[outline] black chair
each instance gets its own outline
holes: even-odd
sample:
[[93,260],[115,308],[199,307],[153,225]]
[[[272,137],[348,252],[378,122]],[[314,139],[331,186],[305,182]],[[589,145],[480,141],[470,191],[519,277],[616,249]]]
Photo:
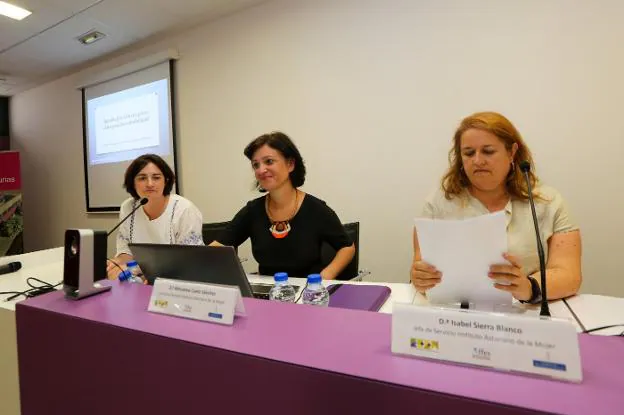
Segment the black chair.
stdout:
[[[361,280],[361,276],[368,273],[359,271],[359,222],[348,223],[343,224],[346,232],[355,245],[355,254],[352,260],[343,270],[336,279],[339,280],[348,280],[357,279]],[[321,259],[323,267],[329,265],[336,255],[336,250],[326,242],[323,242],[321,249]]]
[[[212,241],[218,241],[222,233],[226,228],[230,222],[226,221],[227,222],[204,223],[202,226],[202,237],[205,245],[209,245]],[[246,257],[239,257],[242,262],[248,261]],[[235,252],[238,254],[238,247],[234,247]]]
[[202,227],[202,236],[205,244],[207,245],[216,240],[218,241],[221,235],[226,228],[230,221],[226,222],[204,223]]

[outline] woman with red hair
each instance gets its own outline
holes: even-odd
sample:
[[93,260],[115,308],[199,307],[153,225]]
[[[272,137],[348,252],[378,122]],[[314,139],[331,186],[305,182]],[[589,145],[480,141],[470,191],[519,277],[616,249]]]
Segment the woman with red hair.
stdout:
[[[539,263],[531,211],[528,199],[528,187],[520,167],[520,162],[528,162],[533,167],[531,153],[518,131],[509,120],[502,115],[494,112],[480,112],[467,117],[462,121],[453,138],[453,146],[449,153],[449,169],[442,179],[441,188],[426,200],[422,216],[434,219],[462,219],[504,210],[507,218],[508,251],[501,260],[501,264],[491,265],[488,276],[497,289],[510,292],[516,299],[530,303],[538,303],[541,298]],[[554,189],[540,184],[532,169],[528,172],[535,201],[539,226],[545,246],[548,299],[557,299],[574,295],[578,290],[582,281],[581,270],[581,242],[580,231],[570,218],[566,204],[561,195]],[[435,267],[422,261],[418,241],[417,229],[414,229],[414,258],[411,270],[411,280],[417,290],[423,293],[438,284],[444,276]]]

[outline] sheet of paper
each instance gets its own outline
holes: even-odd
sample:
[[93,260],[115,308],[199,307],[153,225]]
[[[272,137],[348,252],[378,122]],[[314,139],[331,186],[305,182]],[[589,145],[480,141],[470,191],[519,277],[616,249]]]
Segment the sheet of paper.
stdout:
[[421,252],[422,260],[435,266],[442,274],[442,282],[427,292],[428,300],[434,304],[450,304],[467,301],[479,308],[486,308],[498,305],[510,305],[512,300],[510,294],[493,287],[493,281],[488,277],[489,265],[506,262],[502,256],[507,250],[506,219],[504,211],[462,220],[445,220],[421,218],[415,219],[415,223]]
[[[585,327],[585,329],[592,329],[605,326],[616,325],[624,323],[624,298],[620,298],[598,295],[584,294],[571,297],[565,300],[569,306],[574,312],[580,321]],[[592,332],[595,335],[617,335],[624,332],[624,327],[619,326]]]

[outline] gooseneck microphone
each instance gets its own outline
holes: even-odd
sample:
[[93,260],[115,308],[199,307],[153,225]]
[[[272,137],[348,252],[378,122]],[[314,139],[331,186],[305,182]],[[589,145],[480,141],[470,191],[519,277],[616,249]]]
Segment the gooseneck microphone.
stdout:
[[12,262],[2,265],[0,265],[0,275],[15,272],[21,269],[22,265],[21,262],[17,261],[18,262]]
[[127,215],[114,227],[107,233],[107,237],[109,236],[122,224],[137,210],[142,206],[148,203],[149,199],[147,197],[143,197],[145,198],[140,199],[139,204]]
[[530,164],[528,161],[524,160],[519,163],[520,170],[522,171],[528,188],[528,193],[529,203],[531,208],[533,221],[536,235],[538,256],[539,257],[540,273],[540,281],[542,297],[541,302],[540,316],[550,316],[547,293],[546,268],[545,256],[541,238],[532,191],[531,181],[529,176]]

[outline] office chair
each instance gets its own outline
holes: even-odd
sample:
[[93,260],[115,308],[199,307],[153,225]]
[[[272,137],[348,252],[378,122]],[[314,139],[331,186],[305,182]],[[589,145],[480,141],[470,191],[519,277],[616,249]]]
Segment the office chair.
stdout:
[[226,228],[230,221],[226,222],[204,223],[202,226],[202,236],[205,244],[207,245],[216,240],[218,241],[222,233]]
[[[368,271],[359,271],[359,222],[353,222],[344,224],[343,225],[346,232],[355,245],[355,254],[352,260],[335,279],[339,280],[356,280],[361,281],[363,276],[370,274]],[[328,265],[334,258],[336,254],[336,250],[327,242],[323,242],[321,249],[321,260],[324,267]]]

